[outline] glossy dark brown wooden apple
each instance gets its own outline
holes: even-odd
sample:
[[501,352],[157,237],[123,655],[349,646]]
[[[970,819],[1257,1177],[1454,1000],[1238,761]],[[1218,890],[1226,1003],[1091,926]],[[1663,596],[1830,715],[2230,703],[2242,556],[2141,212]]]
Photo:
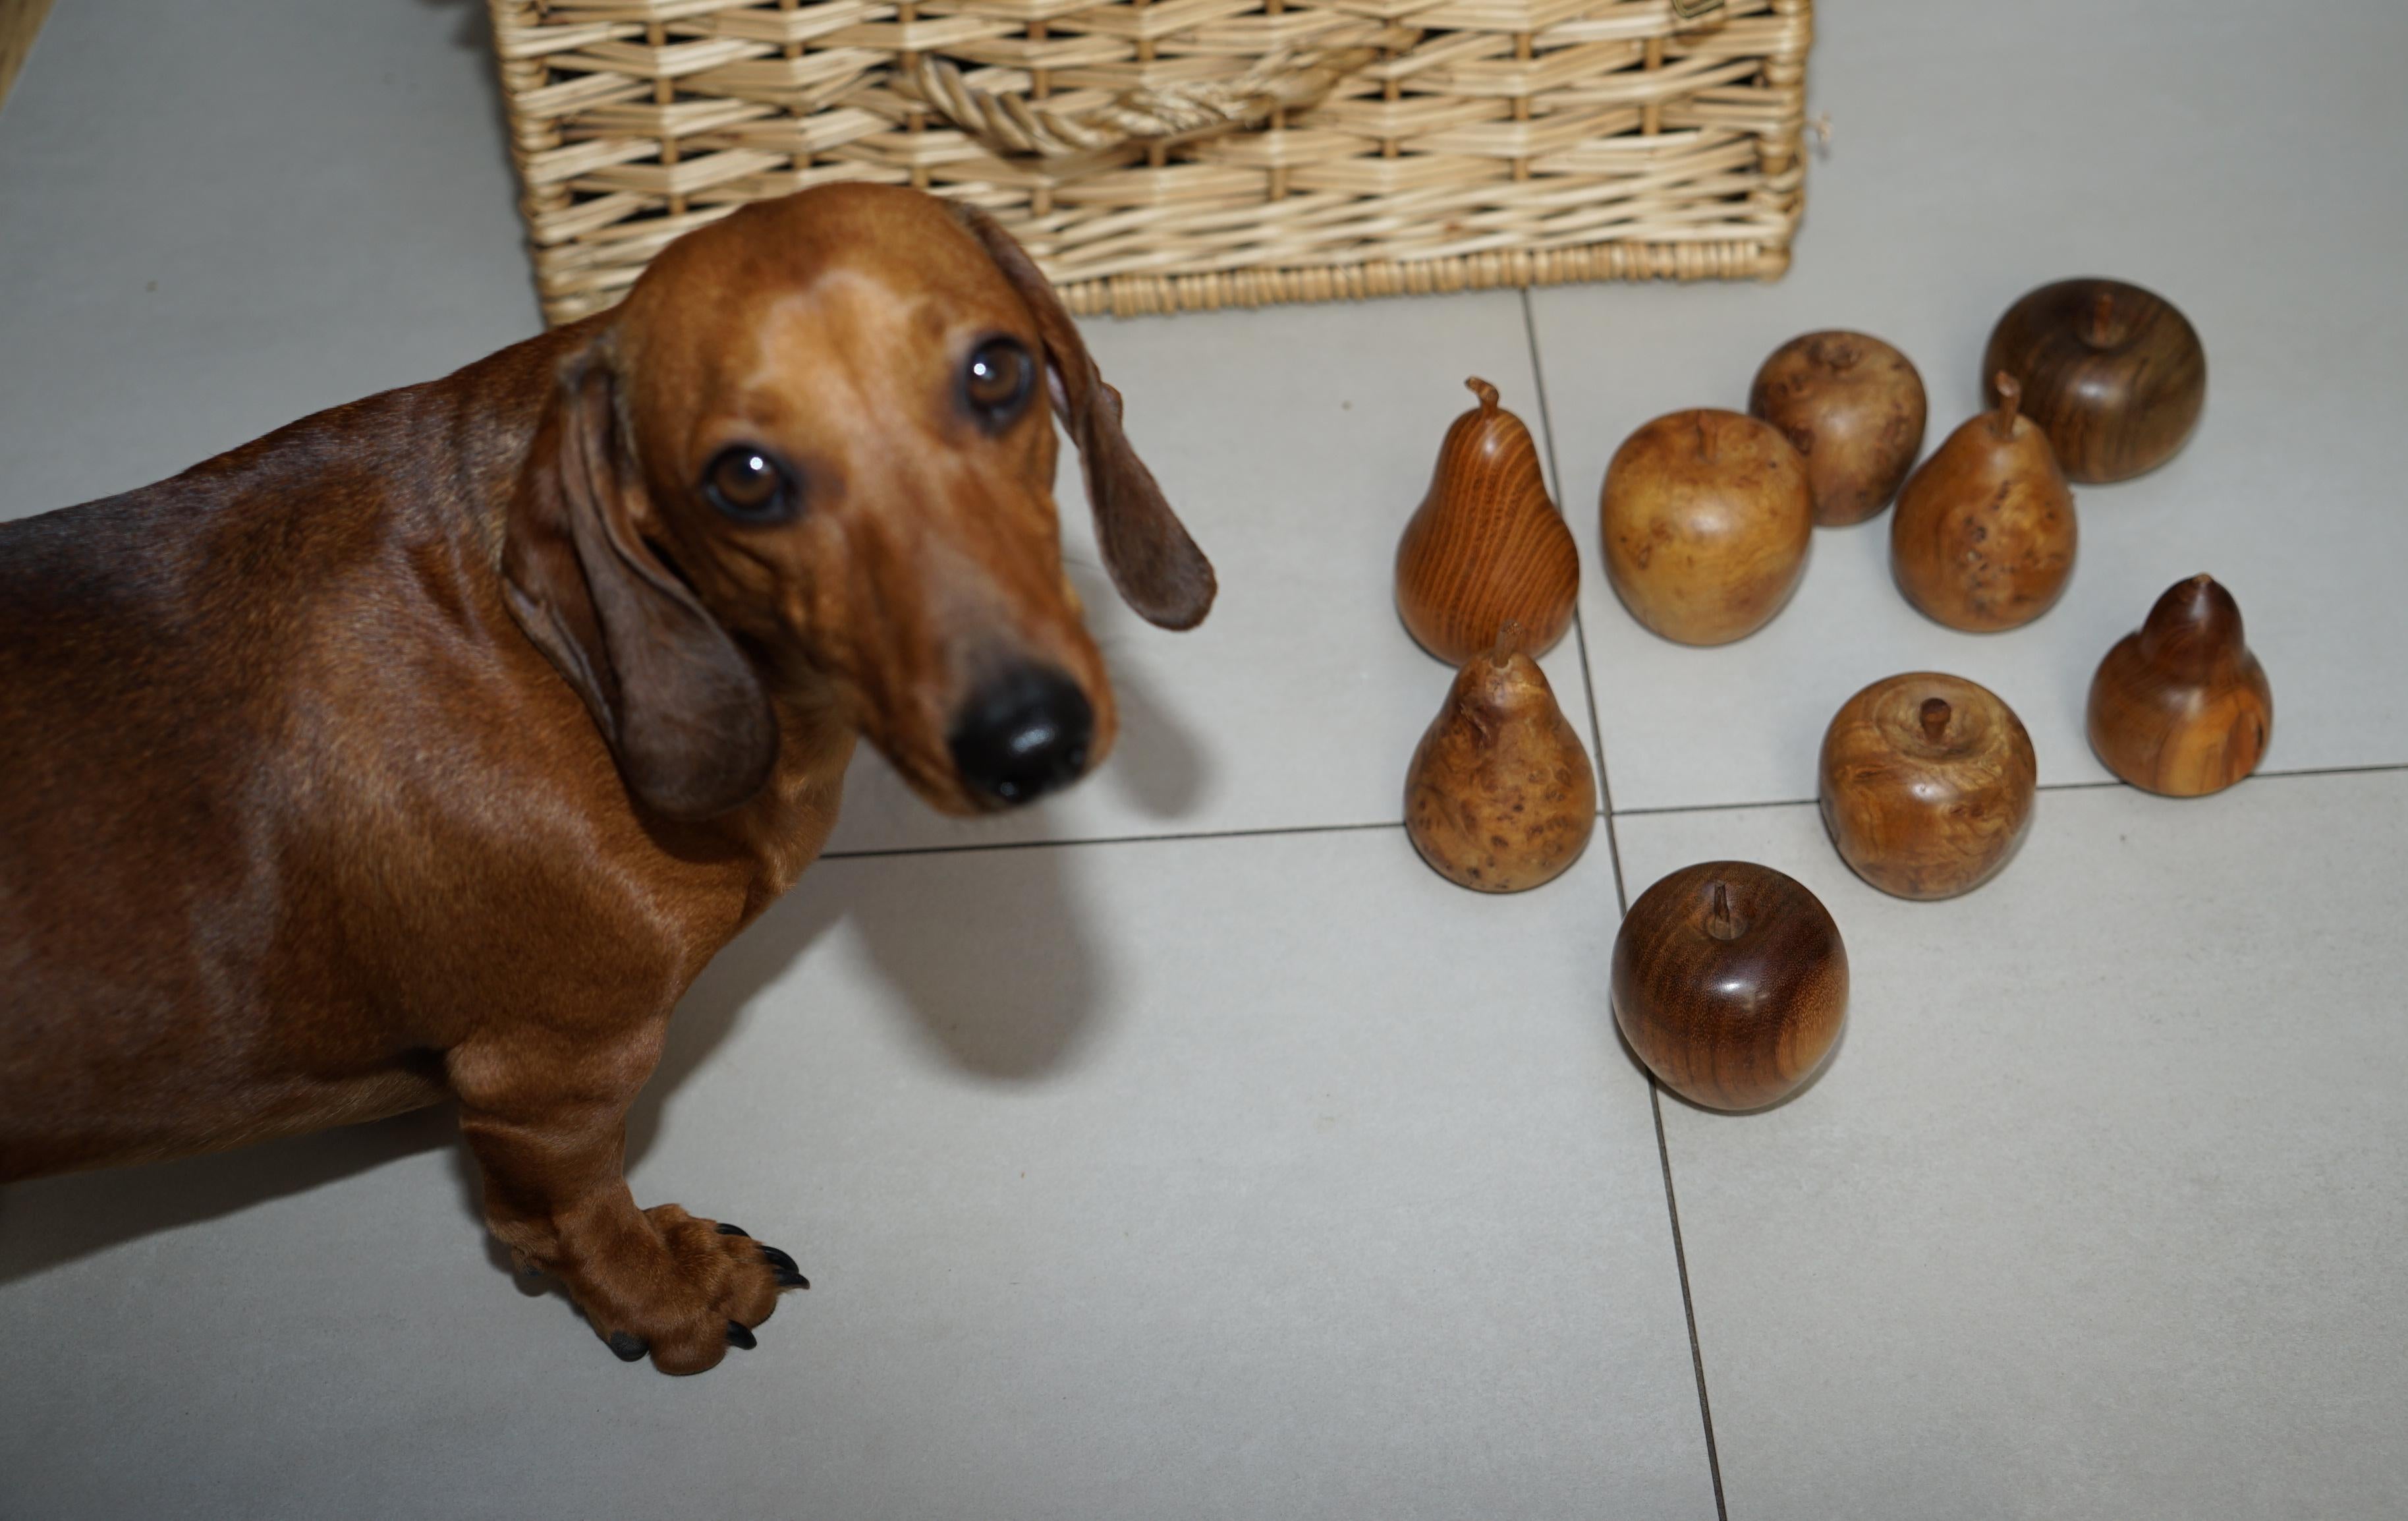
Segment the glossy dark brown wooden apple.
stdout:
[[1656,882],[1632,904],[1618,933],[1612,955],[1612,986],[1617,1023],[1633,1051],[1664,1085],[1696,1104],[1742,1112],[1776,1103],[1804,1083],[1828,1055],[1841,1032],[1848,994],[1848,959],[1838,929],[1821,902],[1794,878],[1752,862],[1718,861],[1684,868]]
[[2206,358],[2197,332],[2179,309],[2150,291],[2122,281],[2093,278],[2058,281],[2026,294],[2000,318],[1987,344],[1983,371],[1994,405],[1998,396],[1992,378],[2002,371],[2014,376],[2023,387],[2023,409],[2045,433],[2067,477],[2095,484],[2124,480],[2157,467],[2181,449],[2202,412],[2207,380]]
[[1897,583],[1911,603],[1934,621],[1968,632],[1995,632],[2018,626],[2039,617],[2057,602],[2071,574],[2077,541],[2073,499],[2044,437],[2030,420],[2018,415],[2018,382],[2001,375],[1999,405],[1958,427],[1907,481],[1891,521],[1892,567]]
[[1459,671],[1444,706],[1423,736],[1409,768],[1405,797],[1407,832],[1430,867],[1460,885],[1486,892],[1517,892],[1550,882],[1576,861],[1589,840],[1597,817],[1597,792],[1590,759],[1536,662],[1517,650],[1518,631],[1508,624],[1495,651],[1475,657]]
[[1773,352],[1757,371],[1751,391],[1749,413],[1780,429],[1803,460],[1817,526],[1845,526],[1873,517],[1890,503],[1917,459],[1928,414],[1925,390],[1914,366],[1894,347],[1867,334],[1835,330],[1801,335]]
[[2255,771],[2272,737],[2272,697],[2265,672],[2244,639],[2240,610],[2229,591],[2204,573],[2175,584],[2159,597],[2141,628],[2114,646],[2095,674],[2087,705],[2087,731],[2093,750],[2116,776],[2145,790],[2175,796],[2201,796],[2221,790]]
[[1560,639],[1571,621],[1578,582],[1578,554],[1572,534],[1547,493],[1533,438],[1518,416],[1499,407],[1497,388],[1477,377],[1466,382],[1480,403],[1455,420],[1445,437],[1427,493],[1403,532],[1396,562],[1396,603],[1409,632],[1430,653],[1456,667],[1490,650],[1506,624],[1517,624],[1527,653],[1541,654]]
[[1741,639],[1771,619],[1788,600],[1803,574],[1813,530],[1813,510],[1803,464],[1781,432],[1760,420],[1728,410],[1699,409],[1662,416],[1641,426],[1622,444],[1611,461],[1599,501],[1601,532],[1609,581],[1638,622],[1666,639],[1712,646]]
[[1917,671],[1876,682],[1849,698],[1828,725],[1820,755],[1820,808],[1839,854],[1869,883],[1894,896],[1927,901],[1956,896],[1985,883],[2002,868],[2025,836],[2033,811],[2037,764],[2029,737],[2014,711],[1992,692],[1962,677]]

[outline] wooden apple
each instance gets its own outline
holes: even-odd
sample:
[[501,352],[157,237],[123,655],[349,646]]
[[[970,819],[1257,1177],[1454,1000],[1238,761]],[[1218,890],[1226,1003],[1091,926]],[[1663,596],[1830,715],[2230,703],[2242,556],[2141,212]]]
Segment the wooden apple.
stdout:
[[2146,289],[2114,280],[2080,279],[2056,282],[2027,294],[2001,317],[1990,338],[1982,368],[1994,405],[1999,395],[1994,378],[2004,371],[2022,385],[2024,412],[2042,429],[2064,473],[2076,482],[2098,483],[2125,480],[2155,468],[2181,450],[2203,409],[2208,365],[2196,330],[2177,308]]
[[1618,1025],[1633,1051],[1662,1083],[1691,1102],[1720,1110],[1743,1111],[1772,1105],[1797,1089],[1819,1066],[1837,1041],[1849,991],[1847,959],[1839,931],[1823,905],[1801,883],[1772,868],[1746,862],[1720,861],[1690,866],[1660,879],[1632,904],[1616,937],[1612,964],[1612,992]]
[[1804,465],[1780,430],[1758,419],[1726,410],[1700,409],[1662,416],[1643,425],[1623,443],[1609,466],[1599,506],[1607,574],[1619,597],[1638,621],[1665,639],[1712,646],[1741,639],[1768,622],[1784,606],[1802,578],[1814,523]]
[[2032,813],[2036,782],[2035,752],[2026,730],[2007,704],[1977,683],[1951,675],[1919,672],[1891,677],[1862,689],[1842,706],[1828,727],[1820,757],[1820,807],[1839,854],[1869,883],[1894,896],[1927,900],[1954,897],[1982,885],[2003,868],[2025,835]]

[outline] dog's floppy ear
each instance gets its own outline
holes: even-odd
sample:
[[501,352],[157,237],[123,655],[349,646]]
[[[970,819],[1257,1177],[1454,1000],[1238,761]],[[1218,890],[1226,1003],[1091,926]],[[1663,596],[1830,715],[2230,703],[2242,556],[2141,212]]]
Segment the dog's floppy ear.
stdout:
[[1123,433],[1121,395],[1103,380],[1075,325],[1049,281],[1013,237],[984,210],[962,203],[949,203],[960,222],[980,242],[1034,314],[1047,353],[1054,407],[1080,452],[1086,488],[1106,567],[1124,599],[1145,619],[1166,628],[1187,629],[1203,621],[1217,590],[1213,569],[1168,504],[1154,480]]
[[745,657],[688,587],[661,560],[637,525],[642,489],[621,440],[615,383],[607,363],[589,349],[567,361],[541,424],[508,528],[503,567],[509,607],[517,622],[581,697],[608,742],[631,794],[654,811],[676,820],[704,820],[737,807],[760,790],[776,761],[779,733],[765,689]]

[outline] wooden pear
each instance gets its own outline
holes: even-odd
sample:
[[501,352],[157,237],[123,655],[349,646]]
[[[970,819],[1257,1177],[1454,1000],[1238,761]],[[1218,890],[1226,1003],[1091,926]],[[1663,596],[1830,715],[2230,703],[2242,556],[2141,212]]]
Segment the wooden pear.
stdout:
[[2095,674],[2087,704],[2087,732],[2094,752],[2118,777],[2145,790],[2174,796],[2202,796],[2221,790],[2254,771],[2272,735],[2272,701],[2268,677],[2244,640],[2240,610],[2228,590],[2203,573],[2172,586],[2157,599],[2142,628],[2115,644]]
[[1564,872],[1582,853],[1595,825],[1597,795],[1589,759],[1539,666],[1521,649],[1518,629],[1507,628],[1489,653],[1475,656],[1459,670],[1444,706],[1425,733],[1410,764],[1405,795],[1406,828],[1416,848],[1432,868],[1460,885],[1486,892],[1512,892],[1538,886]]
[[1518,625],[1526,653],[1541,654],[1560,639],[1571,621],[1578,582],[1578,553],[1572,535],[1548,494],[1531,435],[1520,419],[1498,406],[1498,391],[1487,381],[1475,378],[1466,381],[1480,404],[1457,418],[1445,436],[1428,492],[1404,530],[1396,561],[1397,603],[1409,632],[1430,654],[1457,667],[1492,647],[1507,623]]
[[1907,481],[1892,518],[1892,563],[1896,581],[1911,604],[1941,624],[1970,632],[1993,632],[2019,626],[2040,616],[2058,599],[2071,573],[2077,539],[2072,495],[2040,428],[2019,414],[2020,384],[2003,372],[1993,381],[2001,398],[1998,409],[1964,423]]

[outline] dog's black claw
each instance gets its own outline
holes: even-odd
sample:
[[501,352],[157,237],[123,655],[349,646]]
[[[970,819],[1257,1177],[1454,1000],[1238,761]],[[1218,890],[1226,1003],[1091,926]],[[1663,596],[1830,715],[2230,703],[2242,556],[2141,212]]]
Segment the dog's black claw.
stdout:
[[606,1341],[610,1349],[621,1360],[630,1362],[640,1359],[647,1355],[649,1348],[644,1340],[628,1331],[619,1331],[611,1334]]
[[717,1225],[716,1229],[718,1234],[750,1238],[750,1233],[742,1227],[732,1223],[722,1222]]
[[742,1350],[752,1350],[757,1346],[757,1338],[752,1329],[731,1319],[727,1322],[726,1338],[729,1344]]
[[764,1244],[757,1248],[761,1259],[772,1266],[791,1271],[798,1271],[798,1264],[791,1256],[781,1249]]
[[808,1279],[796,1270],[781,1267],[774,1270],[774,1280],[781,1288],[799,1288],[808,1289],[810,1285]]

